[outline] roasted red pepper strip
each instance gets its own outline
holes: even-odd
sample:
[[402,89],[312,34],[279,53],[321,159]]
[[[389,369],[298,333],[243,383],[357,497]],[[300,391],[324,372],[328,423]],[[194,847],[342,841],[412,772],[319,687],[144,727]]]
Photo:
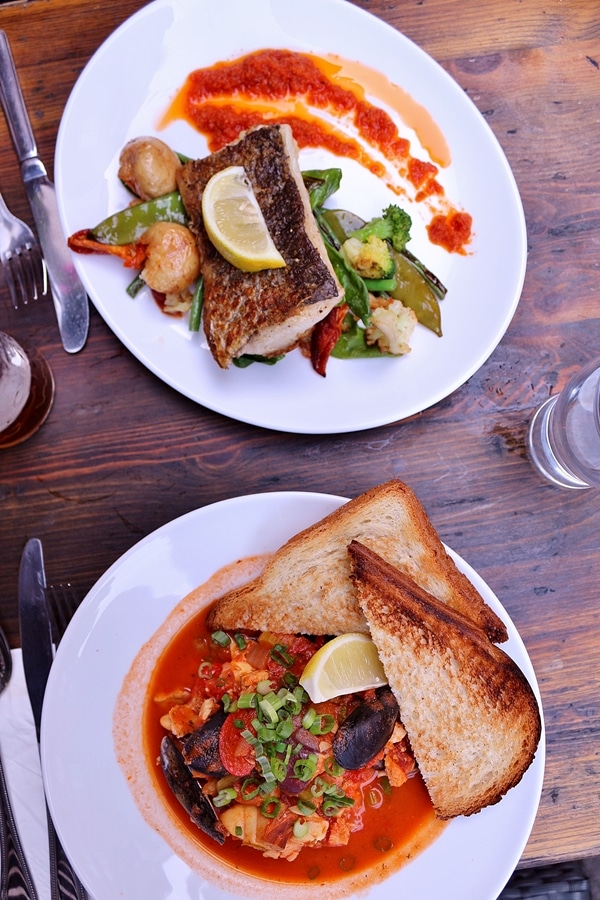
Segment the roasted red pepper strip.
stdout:
[[139,269],[143,268],[147,254],[147,246],[141,243],[135,243],[120,245],[105,244],[93,238],[90,229],[85,229],[75,233],[69,237],[67,242],[70,249],[77,253],[86,254],[96,253],[114,255],[121,258],[124,266],[128,268]]
[[317,323],[312,332],[311,339],[311,360],[314,370],[325,378],[327,362],[335,345],[341,334],[342,324],[348,309],[346,303],[333,308],[324,319]]

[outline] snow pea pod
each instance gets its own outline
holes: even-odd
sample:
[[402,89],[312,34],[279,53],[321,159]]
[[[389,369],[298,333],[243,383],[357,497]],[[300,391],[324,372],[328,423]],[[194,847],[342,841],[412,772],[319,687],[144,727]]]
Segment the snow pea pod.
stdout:
[[[395,265],[394,279],[397,283],[393,287],[389,284],[385,287],[374,287],[366,281],[370,290],[385,290],[392,298],[397,299],[414,311],[419,322],[439,336],[442,336],[441,323],[441,315],[438,300],[432,286],[418,267],[423,265],[408,252],[400,253],[392,249],[392,254]],[[362,227],[365,223],[360,217],[350,211],[342,209],[327,209],[320,212],[331,233],[342,244],[352,232]],[[445,289],[440,283],[440,288],[445,294]]]
[[164,196],[140,203],[125,209],[108,217],[91,230],[92,237],[97,240],[107,244],[121,245],[138,242],[149,226],[159,221],[175,222],[182,225],[188,225],[188,219],[180,193],[176,191]]
[[415,312],[418,321],[437,335],[442,336],[440,307],[437,298],[428,282],[406,256],[391,249],[395,264],[394,278],[397,282],[395,288],[389,291],[390,296],[400,301]]

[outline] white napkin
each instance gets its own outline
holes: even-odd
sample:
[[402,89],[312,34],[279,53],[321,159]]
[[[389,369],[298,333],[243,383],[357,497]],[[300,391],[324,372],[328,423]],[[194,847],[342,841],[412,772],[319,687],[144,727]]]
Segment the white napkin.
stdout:
[[13,672],[9,685],[0,696],[0,750],[13,811],[22,845],[37,892],[39,900],[50,900],[49,865],[47,838],[46,811],[36,734],[23,671],[21,650],[12,650]]

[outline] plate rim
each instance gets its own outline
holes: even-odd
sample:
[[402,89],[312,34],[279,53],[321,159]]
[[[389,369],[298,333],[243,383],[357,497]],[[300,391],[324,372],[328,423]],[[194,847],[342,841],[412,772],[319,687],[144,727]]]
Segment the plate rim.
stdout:
[[[68,835],[63,831],[64,804],[54,791],[56,780],[56,738],[52,736],[52,715],[58,701],[56,693],[64,683],[65,673],[60,671],[67,663],[67,657],[74,655],[81,663],[81,653],[92,635],[84,632],[84,619],[100,615],[100,607],[104,604],[114,604],[115,598],[110,599],[111,584],[121,568],[134,564],[136,556],[150,545],[189,526],[195,519],[199,524],[223,513],[240,515],[241,506],[246,506],[254,518],[257,509],[278,515],[285,509],[287,515],[298,515],[298,508],[304,517],[306,508],[320,510],[311,515],[314,522],[349,499],[335,494],[310,491],[275,491],[248,494],[221,500],[190,511],[167,522],[132,546],[111,565],[87,594],[59,646],[55,662],[51,670],[42,720],[42,769],[51,813],[55,819],[59,837],[64,841],[76,867],[78,863],[77,854],[72,853]],[[530,788],[533,783],[533,798],[526,805],[525,816],[520,809],[519,827],[523,837],[503,873],[504,883],[495,882],[491,890],[500,891],[514,869],[530,835],[539,805],[545,765],[545,735],[541,697],[533,665],[523,642],[509,614],[486,582],[459,554],[447,547],[449,553],[478,589],[484,588],[484,597],[506,621],[514,654],[515,648],[524,657],[517,662],[524,670],[537,698],[542,718],[542,737],[527,782]],[[453,821],[449,827],[469,831],[469,819]],[[410,863],[412,867],[420,866],[419,860],[428,857],[430,848]],[[498,805],[477,815],[493,815],[505,800]],[[379,886],[384,894],[389,880],[373,889],[373,897],[377,896]],[[130,666],[139,650],[137,646],[129,652]],[[472,894],[472,900],[482,900],[481,894]],[[395,876],[402,877],[406,869],[401,869]],[[444,839],[445,831],[432,848]],[[484,895],[492,900],[498,893]],[[118,768],[116,757],[111,765]],[[79,875],[89,874],[89,864],[85,872]],[[230,558],[238,558],[233,551]],[[89,884],[92,891],[96,885]],[[519,785],[513,791],[519,791]]]
[[[229,382],[222,381],[220,372],[214,388],[203,384],[183,385],[181,378],[166,365],[152,343],[147,347],[127,331],[127,324],[117,320],[102,298],[95,297],[94,278],[88,274],[89,261],[76,256],[74,261],[96,308],[110,329],[135,357],[159,379],[200,406],[240,422],[287,433],[310,434],[353,433],[404,420],[437,404],[458,390],[487,361],[503,338],[513,318],[521,296],[526,272],[527,256],[526,221],[517,183],[500,142],[475,105],[446,70],[422,48],[396,28],[368,11],[341,0],[326,0],[327,5],[337,10],[350,20],[363,22],[390,35],[389,39],[411,48],[411,52],[432,70],[461,105],[460,112],[485,146],[506,187],[507,209],[519,228],[514,250],[519,255],[505,294],[510,295],[496,328],[473,355],[468,365],[461,366],[445,380],[441,378],[425,397],[399,401],[391,399],[388,406],[371,410],[367,404],[362,404],[358,415],[353,419],[349,412],[327,416],[315,415],[311,406],[310,414],[303,409],[300,421],[296,422],[291,412],[282,420],[281,404],[273,415],[269,410],[269,396],[261,407],[246,404],[232,396]],[[64,201],[63,167],[72,107],[94,68],[115,43],[139,22],[164,9],[188,9],[191,0],[153,0],[119,25],[95,52],[77,80],[65,107],[58,134],[55,167],[61,219],[67,231],[69,218]],[[304,370],[300,369],[300,395],[314,389],[311,382],[304,386]],[[283,373],[293,386],[298,374],[295,365]],[[293,7],[293,0],[277,0],[283,9]],[[410,392],[393,392],[390,387],[396,371],[386,381],[387,392],[405,394]],[[318,379],[305,359],[306,375]],[[391,360],[392,364],[401,365],[401,360]],[[323,391],[323,402],[329,400]],[[421,346],[416,351],[426,352]],[[371,364],[382,361],[367,361]]]

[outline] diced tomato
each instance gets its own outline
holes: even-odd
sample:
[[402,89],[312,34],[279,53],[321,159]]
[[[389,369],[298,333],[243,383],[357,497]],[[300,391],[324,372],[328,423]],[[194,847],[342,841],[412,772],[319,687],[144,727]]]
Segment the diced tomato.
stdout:
[[[221,729],[219,740],[219,751],[223,765],[231,774],[241,777],[249,775],[255,767],[256,758],[254,749],[242,735],[242,730],[247,729],[253,732],[251,724],[255,714],[252,710],[243,710],[228,715]],[[236,722],[243,722],[242,728]]]

